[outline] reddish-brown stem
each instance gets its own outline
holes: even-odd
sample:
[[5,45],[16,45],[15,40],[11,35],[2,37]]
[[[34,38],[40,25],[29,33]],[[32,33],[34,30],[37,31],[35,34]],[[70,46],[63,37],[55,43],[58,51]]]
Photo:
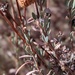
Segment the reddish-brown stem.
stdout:
[[[12,0],[10,0],[11,6],[12,14],[12,16],[15,20],[15,13],[14,15],[15,12]],[[17,27],[15,25],[14,23],[14,27]]]
[[3,13],[0,11],[0,13],[3,17],[5,21],[9,24],[16,33],[23,41],[26,45],[26,40],[24,38],[17,30],[14,26]]
[[26,13],[26,7],[24,7],[24,17],[27,25]]
[[35,1],[35,5],[37,13],[37,18],[39,18],[39,13],[37,3]]
[[18,1],[16,0],[16,2],[18,10],[19,17],[22,22],[22,19],[19,6],[18,3]]
[[13,27],[15,27],[19,26],[15,19],[14,19],[8,11],[4,11],[9,15],[11,19],[11,21],[12,19],[15,24],[15,26]]
[[42,5],[41,0],[40,1],[40,13],[42,10]]
[[32,45],[30,45],[31,49],[34,53],[35,54],[37,54],[37,57],[42,61],[43,65],[47,68],[48,67],[45,62],[44,62],[40,56],[36,51],[36,50],[33,49]]
[[26,41],[16,29],[13,24],[9,21],[5,15],[0,11],[1,16],[3,16],[4,20],[9,24],[16,33],[23,41],[24,43],[30,47],[31,47],[31,51],[32,50],[34,54],[37,54],[38,58],[41,60],[45,67],[47,67],[47,66],[43,60],[42,59],[32,47],[32,46],[26,43]]
[[[15,24],[15,17],[16,19],[15,14],[15,10],[13,5],[13,1],[11,0],[10,1],[11,5],[12,17],[12,18],[14,22],[13,22],[15,29],[17,26],[17,21]],[[17,34],[15,34],[16,40],[16,44],[18,44],[18,38]]]
[[18,11],[20,21],[23,27],[24,27],[24,25],[21,14],[19,6],[18,1],[16,0],[16,3]]

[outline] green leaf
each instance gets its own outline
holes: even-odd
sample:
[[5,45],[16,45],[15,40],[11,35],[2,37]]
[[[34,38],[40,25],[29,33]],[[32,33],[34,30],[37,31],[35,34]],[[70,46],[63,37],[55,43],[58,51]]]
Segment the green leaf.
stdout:
[[24,36],[26,39],[27,42],[28,40],[28,38],[26,34],[24,34]]
[[45,36],[46,35],[42,34],[42,40],[45,41]]
[[48,36],[45,37],[45,42],[48,42]]
[[72,8],[73,6],[73,0],[70,0],[69,3],[69,8]]
[[66,3],[69,8],[70,1],[71,0],[67,0],[67,3]]
[[36,14],[32,12],[32,15],[33,19],[37,20],[35,19],[37,19],[37,15],[34,15]]
[[68,6],[68,4],[69,0],[65,0],[65,5]]
[[73,9],[71,13],[72,19],[75,15],[75,9]]
[[75,0],[73,0],[73,4],[72,8],[75,8]]
[[43,50],[40,48],[36,47],[36,49],[35,49],[38,55],[42,57],[43,53]]

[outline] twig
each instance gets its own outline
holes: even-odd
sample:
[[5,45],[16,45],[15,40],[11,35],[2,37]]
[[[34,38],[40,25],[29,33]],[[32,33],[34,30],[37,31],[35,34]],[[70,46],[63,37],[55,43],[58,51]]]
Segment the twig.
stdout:
[[36,72],[39,72],[39,70],[34,70],[29,72],[25,75],[30,75]]
[[[10,0],[12,13],[13,18],[14,22],[16,18],[15,15],[15,10],[13,4],[13,2],[14,1]],[[16,44],[18,44],[18,37],[15,33],[16,40]],[[16,28],[16,24],[13,22],[15,28]]]
[[26,65],[29,64],[33,64],[33,62],[28,60],[18,68],[15,74],[16,75],[17,75],[20,70]]
[[37,18],[39,18],[39,13],[37,3],[35,0],[35,5],[37,13]]
[[9,21],[5,15],[0,11],[1,16],[3,17],[5,21],[9,24],[16,33],[23,41],[26,45],[27,44],[26,41],[22,36],[16,29],[13,24]]
[[22,18],[20,11],[19,4],[18,6],[18,1],[16,0],[17,8],[18,8],[18,12],[20,20],[21,23],[24,28],[24,24]]
[[23,41],[26,45],[28,45],[34,54],[37,54],[38,57],[42,62],[46,68],[47,66],[40,56],[38,55],[36,51],[37,50],[34,50],[32,46],[31,45],[31,44],[26,43],[26,39],[25,41],[24,37],[22,37],[22,35],[18,32],[14,26],[7,18],[0,10],[0,12],[4,19],[12,28]]

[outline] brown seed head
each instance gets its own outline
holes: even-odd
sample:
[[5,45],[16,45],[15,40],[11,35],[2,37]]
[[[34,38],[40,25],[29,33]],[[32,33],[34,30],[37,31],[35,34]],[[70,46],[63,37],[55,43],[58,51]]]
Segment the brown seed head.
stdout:
[[19,6],[23,8],[24,7],[26,7],[30,5],[36,1],[37,0],[18,0],[18,2]]

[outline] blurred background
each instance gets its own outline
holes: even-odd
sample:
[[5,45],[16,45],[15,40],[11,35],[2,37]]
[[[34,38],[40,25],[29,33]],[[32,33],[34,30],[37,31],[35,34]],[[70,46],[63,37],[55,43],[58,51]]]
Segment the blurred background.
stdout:
[[[69,49],[71,54],[73,51],[75,54],[75,35],[74,28],[71,27],[71,24],[73,18],[75,18],[70,16],[70,18],[67,16],[70,14],[67,9],[68,9],[68,8],[65,3],[66,3],[65,0],[47,0],[47,7],[50,8],[51,14],[51,18],[50,16],[51,22],[51,26],[50,24],[51,29],[51,33],[49,37],[50,41],[54,41],[56,42],[55,47],[56,50],[54,50],[58,53],[56,54],[59,54],[61,49],[62,51],[65,47],[68,52]],[[22,40],[20,40],[19,36],[18,39],[18,44],[16,44],[16,39],[15,34],[12,29],[5,21],[1,15],[0,16],[0,75],[15,75],[15,73],[19,66],[20,66],[26,61],[23,59],[19,59],[19,55],[20,56],[27,54],[25,52],[25,48],[23,44]],[[30,19],[28,18],[32,17],[32,12],[36,13],[35,5],[33,4],[32,4],[26,8],[26,19]],[[23,67],[19,72],[17,75],[26,75],[27,72],[31,70],[32,69],[26,69],[30,67],[28,64],[27,66]],[[11,3],[10,0],[0,0],[0,6],[2,2],[3,3],[8,2],[9,4],[9,6],[8,10],[11,14],[13,17],[13,12],[11,7]],[[12,0],[13,2],[13,4],[15,8],[15,14],[16,20],[18,23],[19,25],[19,21],[17,17],[18,16],[17,11],[16,0]],[[73,30],[72,38],[73,36],[73,40],[71,41],[70,39],[70,35]],[[59,48],[60,42],[61,41],[63,41],[63,46],[62,44],[61,48]],[[70,74],[62,74],[58,73],[60,74],[55,74],[58,75],[72,75]],[[22,15],[24,12],[22,8],[20,8],[21,12]],[[38,74],[32,74],[35,75],[40,75]],[[62,55],[60,56],[63,57],[64,60],[64,57]],[[9,17],[10,21],[12,20]],[[59,40],[59,42],[55,41],[58,40]],[[42,75],[46,75],[45,73]],[[74,73],[73,75],[75,74],[75,71]],[[62,35],[62,39],[61,37]],[[57,48],[56,46],[57,44]],[[72,49],[72,52],[71,51]]]

